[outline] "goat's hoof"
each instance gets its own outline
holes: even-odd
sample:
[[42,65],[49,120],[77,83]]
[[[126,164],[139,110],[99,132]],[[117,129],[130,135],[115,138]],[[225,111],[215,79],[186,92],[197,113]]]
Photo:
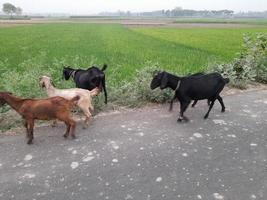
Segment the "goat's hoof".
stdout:
[[66,139],[68,136],[68,134],[64,134],[63,137]]
[[181,123],[183,119],[182,118],[178,118],[177,120],[178,124],[180,121]]
[[76,139],[76,136],[75,135],[71,135],[72,137],[72,139]]
[[86,129],[88,128],[88,124],[84,125],[83,126],[83,127],[81,128]]
[[27,144],[29,145],[33,144],[32,140],[28,140]]
[[222,113],[225,112],[225,109],[222,109],[221,111]]
[[206,115],[205,114],[204,119],[207,119],[208,117],[208,115]]
[[53,123],[51,125],[52,129],[53,128],[57,126],[57,122],[53,121]]

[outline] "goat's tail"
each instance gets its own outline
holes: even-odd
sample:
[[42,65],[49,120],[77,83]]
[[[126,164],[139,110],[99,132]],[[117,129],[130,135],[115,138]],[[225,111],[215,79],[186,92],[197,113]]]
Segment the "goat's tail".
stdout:
[[100,92],[100,88],[98,87],[94,88],[93,90],[89,91],[90,95],[91,96],[95,96],[99,94]]
[[224,78],[225,85],[226,83],[227,85],[230,81],[230,79],[228,78]]
[[101,70],[101,71],[105,71],[107,69],[108,65],[106,64],[104,64],[102,69]]

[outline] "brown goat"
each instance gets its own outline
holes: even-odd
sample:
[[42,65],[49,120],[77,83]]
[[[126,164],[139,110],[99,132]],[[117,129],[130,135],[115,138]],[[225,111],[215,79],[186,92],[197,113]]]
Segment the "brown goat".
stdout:
[[34,136],[33,137],[34,120],[52,120],[57,119],[64,122],[66,124],[67,128],[66,132],[63,137],[67,138],[69,134],[70,132],[73,139],[75,137],[75,132],[74,134],[76,124],[74,120],[71,118],[70,111],[72,107],[76,104],[80,97],[76,96],[70,100],[67,100],[61,97],[55,97],[44,99],[23,99],[15,96],[10,93],[6,92],[0,92],[0,105],[6,103],[11,106],[14,110],[20,114],[25,121],[24,125],[26,129],[26,136],[28,139],[28,144],[32,144]]

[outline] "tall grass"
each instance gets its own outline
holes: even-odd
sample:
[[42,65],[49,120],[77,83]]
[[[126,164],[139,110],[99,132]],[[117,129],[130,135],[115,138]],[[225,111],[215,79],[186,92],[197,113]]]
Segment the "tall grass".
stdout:
[[[25,61],[19,65],[19,73],[17,69],[12,69],[4,70],[0,75],[1,82],[0,83],[0,87],[2,91],[8,91],[20,96],[30,98],[30,97],[37,98],[46,96],[45,92],[39,86],[38,82],[40,76],[45,75],[52,77],[53,83],[59,88],[68,88],[75,87],[74,82],[71,80],[67,81],[62,79],[62,63],[66,62],[65,58],[59,59],[53,59],[50,64],[46,64],[46,54],[43,52],[35,57]],[[148,100],[156,102],[162,102],[166,100],[165,97],[157,99],[155,95],[161,96],[157,92],[153,94],[152,93],[149,86],[151,80],[153,76],[153,71],[161,69],[158,64],[148,62],[144,64],[142,69],[136,70],[134,73],[135,75],[130,82],[126,79],[118,82],[116,78],[120,72],[115,68],[109,70],[109,75],[107,78],[107,87],[109,99],[109,102],[113,102],[114,104],[126,106],[136,106],[140,105]],[[69,60],[70,65],[78,66],[84,62],[91,64],[94,62],[94,59],[91,60],[80,56],[76,56]],[[98,107],[104,106],[101,102],[104,102],[101,95],[98,99],[97,97]],[[0,67],[3,68],[2,64],[0,62]]]

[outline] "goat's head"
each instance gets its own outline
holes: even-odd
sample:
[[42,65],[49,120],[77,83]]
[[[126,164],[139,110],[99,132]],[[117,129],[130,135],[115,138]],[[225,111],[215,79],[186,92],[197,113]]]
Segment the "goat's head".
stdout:
[[0,106],[4,105],[6,101],[5,102],[4,96],[4,92],[0,92]]
[[4,105],[6,102],[5,98],[7,97],[5,96],[12,95],[12,93],[8,92],[0,92],[0,106]]
[[168,79],[167,75],[168,75],[167,73],[163,71],[164,72],[157,72],[154,76],[151,82],[150,87],[153,90],[158,87],[160,87],[160,89],[165,89],[167,86]]
[[52,86],[50,85],[54,86],[54,84],[52,82],[50,77],[46,76],[41,76],[39,79],[39,86],[42,88],[44,88],[48,89]]
[[72,72],[73,72],[74,69],[73,69],[68,66],[69,67],[64,67],[63,70],[62,78],[66,80],[69,80],[70,77]]
[[105,74],[102,72],[98,74],[90,79],[90,82],[94,85],[98,87],[99,87],[100,90],[102,90],[102,81],[105,77]]
[[0,106],[3,106],[5,104],[5,100],[1,98],[0,99]]

